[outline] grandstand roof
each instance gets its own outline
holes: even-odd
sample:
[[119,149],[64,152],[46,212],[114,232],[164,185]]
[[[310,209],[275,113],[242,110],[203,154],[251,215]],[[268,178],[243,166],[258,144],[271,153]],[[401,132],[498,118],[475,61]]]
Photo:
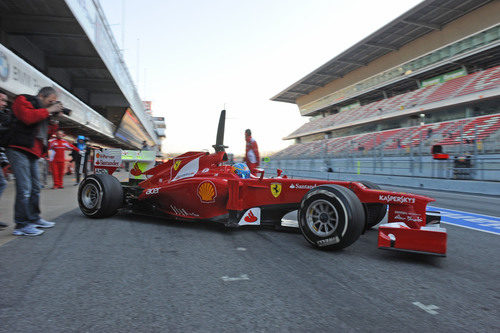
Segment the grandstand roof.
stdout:
[[426,0],[411,9],[329,61],[272,98],[270,100],[295,103],[297,98],[342,77],[348,73],[366,65],[380,57],[386,54],[399,49],[405,45],[422,36],[435,30],[440,30],[447,24],[494,0]]

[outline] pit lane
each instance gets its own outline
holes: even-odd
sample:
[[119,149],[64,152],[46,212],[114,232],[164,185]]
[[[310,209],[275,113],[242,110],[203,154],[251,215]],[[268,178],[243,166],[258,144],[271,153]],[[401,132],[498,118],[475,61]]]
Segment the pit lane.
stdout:
[[[500,327],[498,282],[500,277],[499,252],[499,239],[496,235],[448,225],[448,257],[441,258],[376,250],[377,230],[370,230],[351,246],[339,252],[325,252],[312,249],[299,233],[247,228],[229,231],[217,225],[198,223],[182,223],[135,215],[121,214],[106,220],[92,220],[83,217],[79,210],[73,210],[57,218],[58,225],[40,237],[15,239],[0,247],[0,328],[1,332],[24,331],[205,331],[399,331],[418,332],[435,330],[446,331],[498,331]],[[464,209],[468,202],[477,201],[493,209],[500,205],[500,198],[480,196],[466,197],[459,195],[450,209]],[[436,206],[443,205],[442,200],[453,202],[454,194],[444,192],[443,198],[437,197]]]

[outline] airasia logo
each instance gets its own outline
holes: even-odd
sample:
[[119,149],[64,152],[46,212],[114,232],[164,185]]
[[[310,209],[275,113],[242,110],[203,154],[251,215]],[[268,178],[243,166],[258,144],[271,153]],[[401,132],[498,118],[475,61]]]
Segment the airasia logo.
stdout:
[[401,196],[385,195],[379,195],[379,200],[382,201],[389,203],[396,203],[409,204],[413,204],[416,202],[415,198]]

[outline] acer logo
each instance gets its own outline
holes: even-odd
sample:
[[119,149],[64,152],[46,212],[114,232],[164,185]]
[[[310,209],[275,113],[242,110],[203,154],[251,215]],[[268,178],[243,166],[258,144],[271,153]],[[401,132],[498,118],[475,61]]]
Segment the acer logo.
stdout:
[[246,222],[251,223],[255,222],[259,219],[253,214],[254,213],[250,210],[246,217],[244,219]]
[[158,194],[160,189],[161,188],[152,188],[147,190],[146,190],[145,194],[147,195]]

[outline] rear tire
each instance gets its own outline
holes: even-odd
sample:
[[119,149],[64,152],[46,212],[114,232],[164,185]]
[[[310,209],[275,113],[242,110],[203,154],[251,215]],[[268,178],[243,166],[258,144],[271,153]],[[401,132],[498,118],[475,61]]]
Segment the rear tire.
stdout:
[[[370,229],[382,221],[386,214],[387,210],[387,205],[379,203],[363,203],[365,211],[366,221],[366,230]],[[376,184],[369,181],[364,180],[359,182],[364,185],[369,189],[381,190],[380,186]]]
[[106,174],[94,174],[85,178],[79,186],[78,195],[78,200],[79,206],[84,215],[93,218],[103,218],[115,215],[118,209],[122,207],[123,203],[123,189],[121,184],[118,179],[113,176]]
[[347,247],[356,241],[362,233],[365,223],[365,216],[363,206],[357,196],[350,189],[337,185],[322,185],[310,190],[304,197],[301,202],[298,217],[299,227],[303,235],[310,244],[317,248],[324,249],[333,249],[337,250]]

